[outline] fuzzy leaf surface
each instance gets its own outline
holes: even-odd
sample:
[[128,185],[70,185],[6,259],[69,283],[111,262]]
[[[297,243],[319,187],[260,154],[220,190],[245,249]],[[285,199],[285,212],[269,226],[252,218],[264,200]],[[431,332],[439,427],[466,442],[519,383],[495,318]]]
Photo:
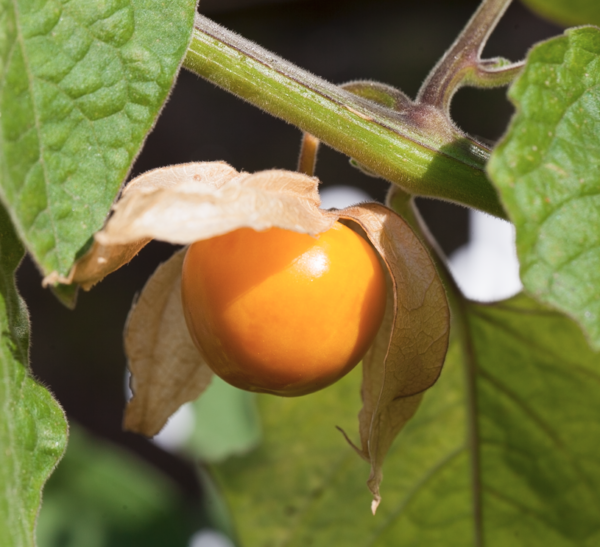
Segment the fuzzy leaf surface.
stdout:
[[595,0],[523,0],[524,3],[535,12],[559,24],[566,26],[572,26],[588,24],[600,25],[600,4]]
[[114,0],[103,2],[51,0],[44,2],[33,0],[1,0],[0,6],[0,197],[6,206],[21,238],[45,273],[54,271],[66,275],[79,252],[93,233],[100,228],[129,169],[170,90],[191,36],[196,0],[174,0],[167,3],[160,0]]
[[492,156],[488,171],[498,188],[505,207],[517,230],[517,245],[523,283],[527,291],[540,301],[551,305],[573,317],[581,324],[594,347],[600,348],[600,45],[600,29],[591,26],[567,31],[563,36],[538,45],[531,52],[523,73],[511,88],[509,96],[518,109],[508,132]]
[[156,547],[188,547],[194,532],[207,525],[206,517],[197,500],[185,496],[170,478],[132,452],[89,434],[75,423],[71,430],[69,445],[64,458],[50,479],[44,491],[44,501],[40,515],[37,534],[39,547],[131,547],[135,546]]
[[[466,346],[454,339],[439,381],[425,394],[421,406],[393,444],[386,460],[386,478],[382,486],[383,502],[374,518],[368,509],[369,499],[357,478],[367,476],[368,470],[333,433],[333,425],[345,426],[356,412],[359,378],[355,373],[320,393],[295,400],[258,396],[264,431],[264,443],[248,456],[232,458],[213,468],[230,506],[243,546],[263,547],[274,545],[289,547],[342,545],[388,547],[475,547],[482,544],[491,547],[593,547],[600,539],[600,466],[596,454],[600,439],[598,387],[600,356],[590,350],[576,324],[558,313],[547,310],[527,297],[519,296],[496,305],[464,304]],[[464,366],[473,381],[475,406],[469,402]],[[470,435],[468,424],[475,417],[475,435]],[[472,465],[477,454],[480,464]]]
[[0,407],[1,411],[0,428],[0,545],[15,547],[31,547],[35,546],[34,529],[41,500],[42,487],[64,452],[67,439],[67,425],[63,412],[47,390],[38,384],[30,377],[28,368],[29,320],[26,308],[17,291],[13,275],[24,254],[23,248],[16,235],[5,209],[0,204]]

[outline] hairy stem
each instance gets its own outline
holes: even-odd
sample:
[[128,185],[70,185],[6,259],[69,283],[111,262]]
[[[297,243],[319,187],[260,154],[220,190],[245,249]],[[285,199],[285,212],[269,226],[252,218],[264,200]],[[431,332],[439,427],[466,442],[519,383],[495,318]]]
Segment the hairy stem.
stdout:
[[495,190],[483,172],[489,155],[489,149],[447,124],[432,125],[425,117],[397,111],[340,88],[296,67],[253,43],[217,25],[204,17],[198,16],[192,41],[184,62],[186,68],[268,112],[293,124],[355,160],[381,177],[396,184],[411,194],[434,197],[466,205],[503,218],[505,214]]
[[487,40],[512,0],[484,0],[480,6],[456,40],[434,68],[422,86],[417,97],[417,103],[433,106],[441,110],[448,115],[451,99],[455,92],[463,85],[471,84],[475,86],[488,87],[506,85],[516,74],[522,65],[518,63],[503,67],[493,66],[496,60],[488,61],[482,61],[480,57]]

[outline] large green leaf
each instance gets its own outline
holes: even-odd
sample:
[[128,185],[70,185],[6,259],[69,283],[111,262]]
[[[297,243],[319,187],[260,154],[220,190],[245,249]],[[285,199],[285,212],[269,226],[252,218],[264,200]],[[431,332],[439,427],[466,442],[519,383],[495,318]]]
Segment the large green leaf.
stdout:
[[22,240],[45,272],[67,273],[76,255],[94,232],[101,228],[111,204],[158,113],[170,89],[191,35],[196,0],[105,0],[0,0],[0,197],[7,207]]
[[600,25],[600,3],[596,0],[523,0],[524,3],[534,11],[547,18],[559,24],[567,26],[572,26],[586,24],[591,24]]
[[507,212],[517,228],[517,244],[521,267],[521,277],[526,290],[542,302],[548,303],[572,316],[582,325],[594,347],[600,346],[600,29],[592,27],[568,30],[565,35],[536,46],[530,54],[524,72],[511,88],[510,96],[517,108],[517,112],[505,137],[492,156],[488,171],[498,187]]
[[600,441],[599,356],[590,350],[576,325],[560,314],[544,309],[523,295],[496,305],[463,304],[463,347],[455,339],[439,382],[427,393],[420,409],[394,444],[384,467],[383,500],[375,518],[369,512],[369,497],[364,484],[369,470],[332,430],[335,424],[351,429],[357,402],[358,377],[354,374],[321,393],[298,399],[259,398],[266,440],[258,450],[242,458],[233,458],[214,469],[228,500],[244,546],[327,546],[334,545],[408,547],[475,547],[484,544],[489,547],[592,547],[600,542],[600,462],[596,453]]
[[72,430],[70,442],[65,457],[48,483],[44,493],[44,503],[40,515],[38,533],[39,547],[188,547],[191,535],[207,524],[199,503],[186,499],[173,483],[164,475],[134,455],[110,443],[92,437],[76,425]]
[[29,335],[28,314],[15,286],[14,273],[23,256],[23,249],[4,210],[0,204],[0,470],[0,546],[13,547],[34,546],[34,527],[40,503],[42,487],[64,451],[67,435],[67,426],[63,413],[48,391],[33,380],[28,373],[28,355]]

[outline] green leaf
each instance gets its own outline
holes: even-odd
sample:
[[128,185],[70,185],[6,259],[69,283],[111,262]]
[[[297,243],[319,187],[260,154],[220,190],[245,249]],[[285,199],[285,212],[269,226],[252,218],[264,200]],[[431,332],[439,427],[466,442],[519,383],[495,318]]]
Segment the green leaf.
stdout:
[[517,230],[517,245],[521,268],[521,277],[526,290],[542,302],[547,303],[575,318],[587,333],[593,346],[600,349],[600,148],[600,29],[589,27],[566,31],[565,35],[537,46],[530,53],[524,72],[511,88],[510,96],[518,110],[505,137],[493,154],[489,166],[490,175],[498,187],[504,205]]
[[256,394],[235,388],[215,375],[206,391],[197,399],[191,403],[195,420],[195,426],[192,434],[185,448],[195,457],[207,462],[218,462],[234,454],[243,454],[256,447],[260,440],[261,436],[260,418],[255,403]]
[[195,0],[109,0],[102,2],[83,0],[51,0],[44,2],[33,0],[0,0],[0,197],[8,209],[21,238],[45,273],[55,271],[66,276],[78,252],[101,226],[129,169],[169,92],[190,38],[193,24]]
[[73,427],[69,447],[63,460],[49,481],[44,494],[44,502],[40,515],[37,537],[40,547],[130,547],[134,546],[155,547],[187,547],[192,534],[207,524],[198,504],[185,499],[169,479],[140,459],[110,443],[95,439],[78,427]]
[[477,409],[477,431],[483,535],[488,546],[592,546],[600,541],[599,515],[600,511],[600,462],[596,455],[600,440],[598,387],[600,383],[598,366],[600,355],[590,350],[581,332],[570,319],[544,308],[526,297],[520,296],[493,306],[470,304],[467,309],[470,364],[468,368],[475,380],[476,392],[473,408]]
[[46,389],[39,385],[28,375],[29,326],[26,308],[17,291],[14,279],[14,273],[23,256],[23,248],[16,235],[6,212],[0,204],[0,449],[0,545],[14,547],[34,546],[34,528],[41,499],[41,490],[49,475],[64,452],[67,436],[67,425],[61,409]]
[[336,436],[332,426],[352,423],[358,403],[358,374],[353,374],[325,391],[293,401],[264,396],[259,399],[264,428],[264,442],[258,450],[242,458],[232,458],[214,469],[228,501],[243,545],[257,547],[275,545],[288,547],[345,545],[379,547],[474,547],[484,544],[488,547],[591,547],[600,541],[600,466],[596,449],[600,442],[597,355],[590,350],[576,325],[560,314],[546,310],[523,295],[496,305],[463,304],[463,347],[455,339],[439,382],[427,392],[419,411],[395,442],[384,466],[383,501],[375,518],[369,512],[369,497],[363,486],[369,470]]
[[[351,511],[347,504],[358,505],[366,517],[371,517],[370,508],[372,497],[365,484],[370,472],[369,465],[359,458],[335,426],[339,426],[349,433],[356,430],[356,415],[361,406],[360,391],[361,372],[356,369],[339,382],[328,388],[303,397],[285,398],[268,395],[258,395],[257,399],[263,430],[263,442],[257,449],[245,456],[234,456],[212,468],[233,514],[233,518],[243,545],[257,547],[269,545],[296,545],[295,538],[298,531],[294,524],[306,510],[318,517],[319,501],[329,495],[330,503],[325,505],[330,514],[320,516],[325,520],[330,519],[331,527],[335,529],[349,515],[361,517],[361,512]],[[354,487],[352,495],[344,498],[349,492],[348,488],[342,492],[330,492],[327,486],[339,473],[346,481],[342,484]],[[328,545],[358,545],[352,541],[346,543],[342,534],[337,541]],[[310,533],[309,527],[317,523],[305,519],[301,524],[302,530]],[[315,527],[313,541],[320,537],[321,529]],[[355,472],[352,481],[347,481],[349,469]]]
[[571,26],[587,24],[591,24],[600,25],[600,3],[596,0],[522,0],[526,5],[534,11],[543,16],[559,24],[566,26]]

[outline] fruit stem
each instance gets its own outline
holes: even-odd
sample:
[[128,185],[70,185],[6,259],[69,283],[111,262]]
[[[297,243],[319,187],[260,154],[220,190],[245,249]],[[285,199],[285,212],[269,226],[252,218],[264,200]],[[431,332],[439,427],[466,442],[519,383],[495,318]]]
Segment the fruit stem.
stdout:
[[491,87],[507,85],[519,72],[524,62],[512,63],[501,58],[481,60],[481,53],[489,37],[500,19],[510,4],[512,0],[484,0],[452,45],[432,70],[420,89],[416,100],[418,104],[428,105],[437,108],[449,116],[450,103],[453,96],[460,87],[467,85],[478,87]]
[[297,171],[310,176],[314,176],[316,165],[318,151],[320,143],[320,140],[308,133],[304,132],[301,143]]

